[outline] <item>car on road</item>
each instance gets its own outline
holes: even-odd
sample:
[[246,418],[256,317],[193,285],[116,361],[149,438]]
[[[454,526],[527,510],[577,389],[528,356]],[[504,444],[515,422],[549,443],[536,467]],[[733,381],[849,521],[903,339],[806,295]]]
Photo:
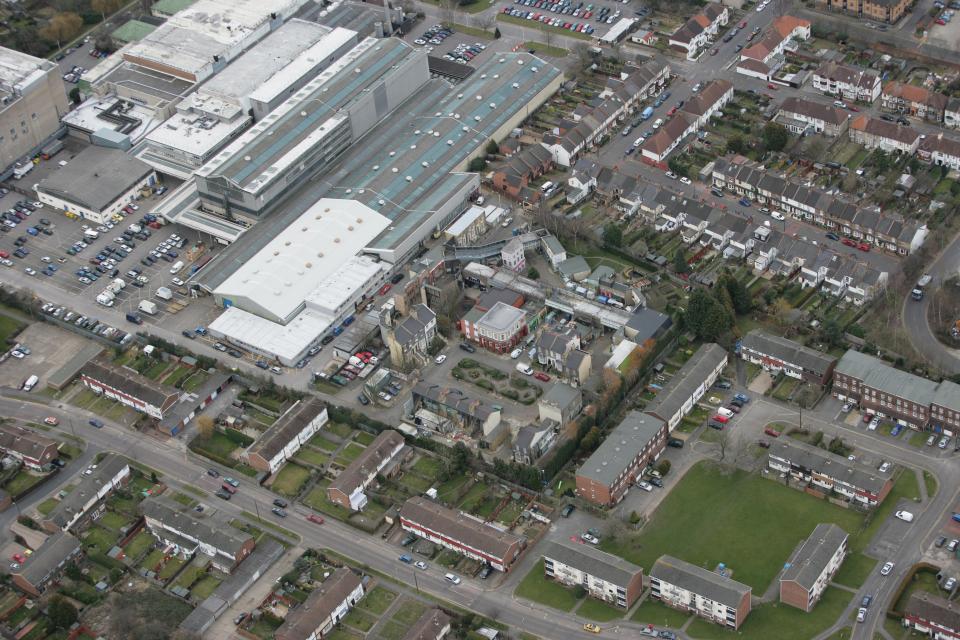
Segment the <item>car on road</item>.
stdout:
[[886,562],[882,567],[880,573],[881,576],[888,576],[892,571],[895,565],[893,562]]
[[232,497],[230,493],[226,491],[221,488],[216,491],[215,495],[221,499],[229,501]]
[[864,622],[867,614],[867,610],[868,609],[860,607],[858,611],[857,616],[857,622]]
[[567,504],[561,512],[561,516],[565,518],[569,517],[576,508],[573,504]]
[[459,585],[461,582],[461,578],[451,573],[445,573],[445,579],[455,585]]
[[711,419],[712,420],[722,424],[725,424],[729,422],[730,418],[719,413],[714,414]]
[[417,568],[424,571],[428,569],[428,564],[422,561],[418,561],[413,565]]
[[94,427],[99,429],[103,427],[104,423],[100,420],[95,418],[89,420],[89,424]]
[[469,353],[474,353],[476,352],[476,348],[472,345],[468,343],[460,343],[459,348]]
[[891,468],[892,464],[887,461],[885,461],[880,465],[879,470],[882,473],[886,473]]
[[677,180],[679,176],[675,173],[671,171],[667,171],[665,174],[667,178],[671,179],[672,180]]
[[680,182],[683,184],[687,185],[691,185],[692,181],[687,177],[686,176],[682,176],[681,178],[680,176]]
[[667,446],[674,448],[683,448],[684,444],[683,440],[676,438],[670,438],[667,443]]
[[59,423],[59,419],[53,416],[49,416],[49,417],[44,418],[44,423],[51,426],[57,426]]
[[536,372],[534,375],[535,378],[541,381],[545,382],[549,382],[550,380],[550,376],[542,372]]
[[599,545],[599,539],[593,535],[589,533],[583,533],[580,537],[582,541],[586,542],[593,545]]
[[522,349],[518,348],[513,350],[510,354],[511,359],[517,359],[522,355],[523,351]]
[[277,498],[273,500],[273,505],[280,508],[286,508],[288,505],[287,501],[284,500],[279,498]]
[[593,623],[584,623],[583,630],[593,633],[597,634],[601,633],[601,628],[597,625]]
[[225,477],[224,480],[226,483],[235,488],[238,488],[240,484],[238,480],[231,478],[233,477]]
[[935,542],[935,546],[936,548],[940,548],[944,546],[947,542],[947,538],[944,536],[939,536]]
[[281,518],[287,518],[287,514],[283,509],[276,507],[271,510],[273,514]]
[[406,564],[412,564],[413,560],[411,556],[406,554],[402,554],[404,555],[399,556],[398,560]]
[[861,603],[861,607],[865,609],[869,607],[872,602],[874,596],[870,595],[865,595],[862,599]]
[[956,550],[960,544],[960,539],[951,539],[947,546],[947,550],[952,553],[956,551]]
[[780,221],[785,221],[785,216],[781,213],[777,211],[771,211],[770,216],[774,219]]
[[206,473],[210,476],[214,478],[218,478],[220,474],[218,470],[211,468],[209,469],[208,469]]
[[316,524],[324,524],[324,519],[319,516],[314,514],[310,514],[305,518],[309,521]]

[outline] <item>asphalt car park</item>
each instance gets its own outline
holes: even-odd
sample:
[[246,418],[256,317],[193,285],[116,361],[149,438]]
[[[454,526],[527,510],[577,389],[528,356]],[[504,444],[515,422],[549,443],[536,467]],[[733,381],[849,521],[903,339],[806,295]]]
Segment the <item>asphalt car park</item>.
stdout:
[[88,343],[83,337],[49,323],[35,322],[26,327],[17,337],[16,343],[26,346],[30,353],[22,358],[8,358],[0,364],[0,386],[18,388],[31,374],[39,377],[34,393],[46,387],[47,376],[64,365]]
[[493,49],[495,41],[485,41],[476,36],[459,32],[454,29],[436,29],[441,25],[435,24],[425,24],[423,29],[416,30],[408,36],[407,40],[416,47],[423,49],[430,55],[470,65],[480,61],[482,55]]

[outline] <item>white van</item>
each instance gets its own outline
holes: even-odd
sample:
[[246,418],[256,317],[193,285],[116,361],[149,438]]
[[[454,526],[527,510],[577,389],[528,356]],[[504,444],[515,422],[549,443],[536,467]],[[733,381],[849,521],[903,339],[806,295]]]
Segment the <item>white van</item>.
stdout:
[[22,390],[30,392],[38,382],[38,376],[32,375],[24,381],[22,385]]
[[169,270],[170,274],[176,274],[180,272],[184,266],[183,261],[178,261],[173,264]]
[[99,233],[93,229],[88,229],[84,231],[84,238],[94,240],[99,237]]
[[717,411],[718,414],[726,418],[730,418],[734,416],[734,412],[724,407],[720,407]]
[[521,373],[529,376],[533,374],[533,369],[526,363],[521,362],[516,364],[516,370]]
[[894,513],[897,518],[909,523],[913,521],[914,517],[912,513],[908,511],[901,510]]
[[546,181],[541,187],[541,191],[544,195],[548,195],[554,191],[555,187],[554,183],[551,181]]

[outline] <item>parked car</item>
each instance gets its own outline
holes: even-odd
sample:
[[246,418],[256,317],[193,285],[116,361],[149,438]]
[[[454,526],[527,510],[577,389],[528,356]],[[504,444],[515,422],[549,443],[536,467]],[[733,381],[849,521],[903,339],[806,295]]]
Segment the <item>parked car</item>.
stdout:
[[684,444],[683,440],[676,438],[670,438],[667,443],[667,446],[674,448],[683,448]]

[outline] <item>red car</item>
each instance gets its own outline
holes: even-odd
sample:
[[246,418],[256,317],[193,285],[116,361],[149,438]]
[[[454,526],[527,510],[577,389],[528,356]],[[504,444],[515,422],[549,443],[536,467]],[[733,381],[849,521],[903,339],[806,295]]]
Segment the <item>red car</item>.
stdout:
[[866,242],[861,242],[858,246],[857,248],[861,251],[868,252],[870,251],[870,244]]
[[668,116],[673,116],[677,111],[677,107],[675,106],[671,108],[667,113]]
[[4,251],[0,251],[0,258],[7,259],[11,256],[10,255],[8,252]]
[[864,423],[868,423],[874,418],[873,414],[869,413],[864,413],[862,417],[863,424]]
[[854,112],[859,112],[860,110],[856,106],[852,105],[847,105],[847,109]]
[[306,517],[307,520],[316,524],[324,524],[324,519],[318,515],[312,514]]
[[945,26],[946,24],[946,22],[941,18],[939,18],[934,22],[938,25]]
[[770,89],[775,91],[778,90],[778,87],[772,83],[768,83],[767,86]]
[[857,243],[853,240],[845,237],[841,239],[842,244],[846,245],[847,246],[856,247]]
[[378,291],[378,295],[384,295],[389,292],[392,288],[392,284],[388,283],[382,286]]
[[57,426],[59,423],[59,419],[53,416],[49,416],[44,419],[44,423],[51,426]]
[[721,414],[717,414],[711,417],[711,419],[722,424],[725,424],[729,422],[729,418],[725,416],[719,415]]
[[18,553],[15,553],[11,556],[14,561],[22,564],[26,561],[26,557],[22,554]]
[[533,376],[537,379],[545,382],[549,382],[550,380],[550,376],[542,372],[536,372]]
[[780,432],[775,430],[775,429],[768,427],[767,428],[763,430],[765,434],[770,436],[773,437],[779,437],[780,433]]
[[737,25],[739,29],[744,29],[747,25],[747,21],[745,20],[743,21],[742,21]]

